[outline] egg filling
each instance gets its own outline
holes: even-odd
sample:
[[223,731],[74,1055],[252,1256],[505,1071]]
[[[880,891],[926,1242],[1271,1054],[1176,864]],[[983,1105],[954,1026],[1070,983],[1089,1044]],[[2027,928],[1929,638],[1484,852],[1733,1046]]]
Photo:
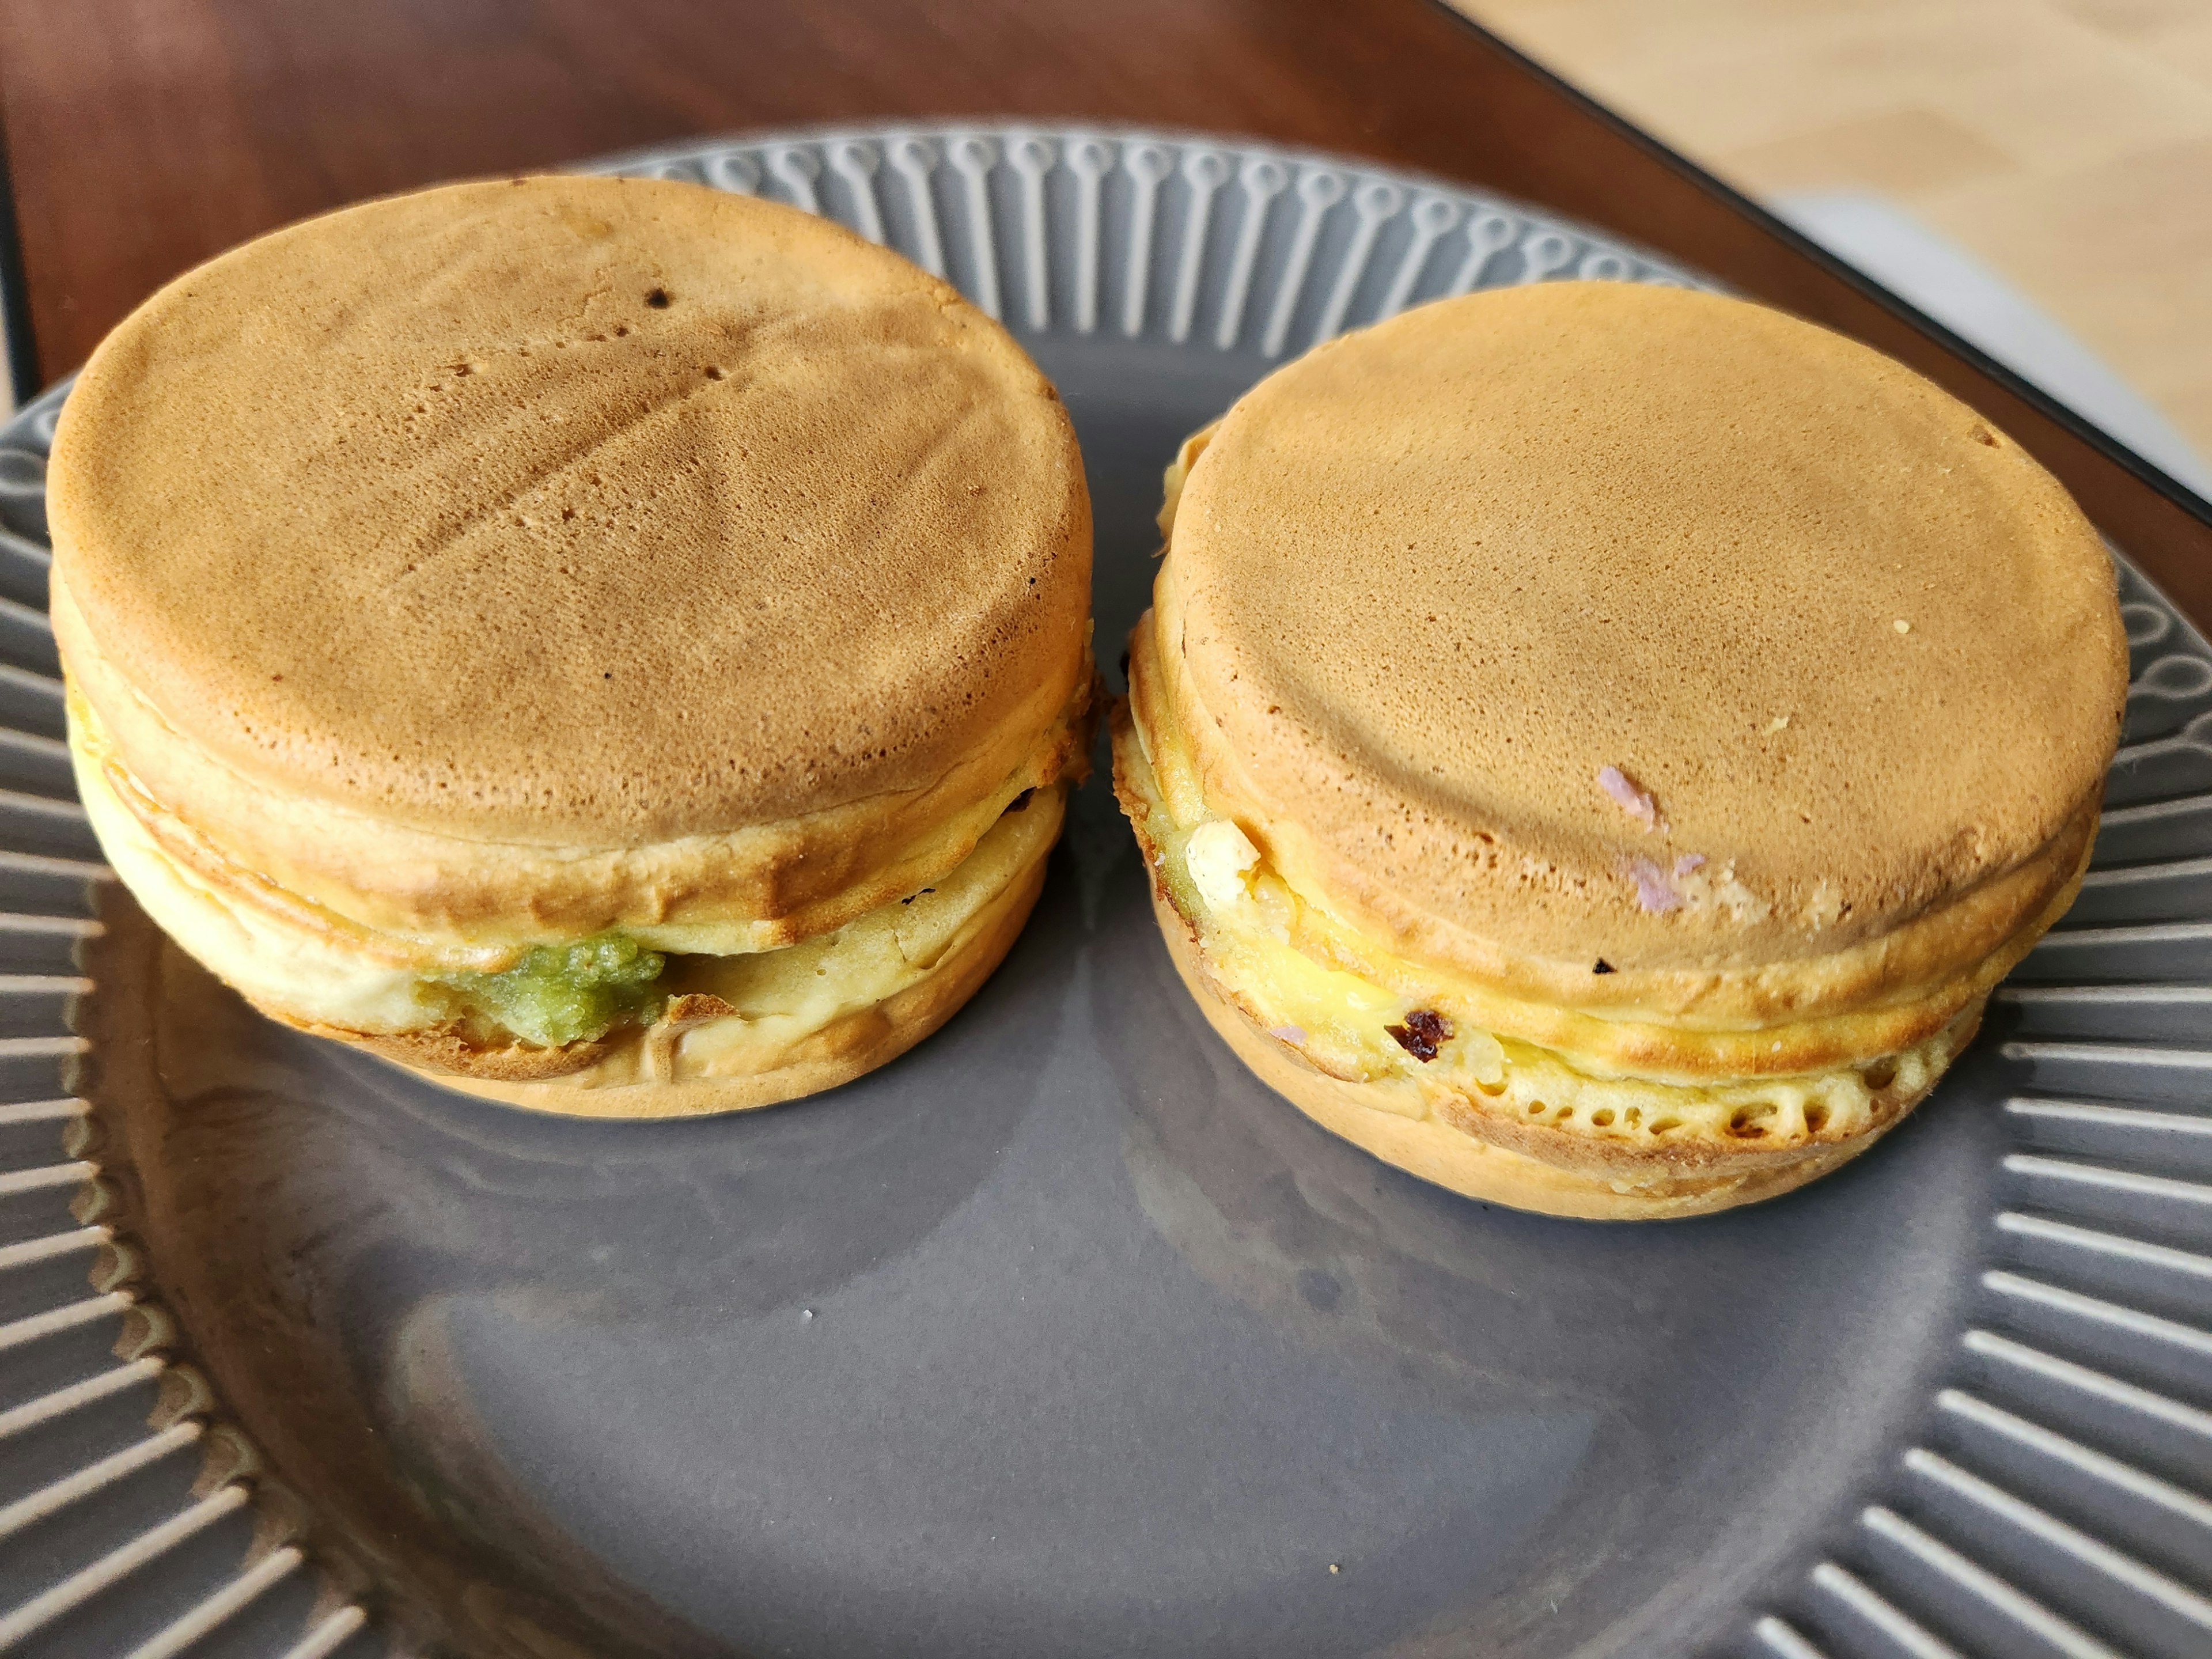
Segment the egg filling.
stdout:
[[[1457,1111],[1634,1144],[1701,1141],[1753,1149],[1845,1139],[1885,1121],[1930,1085],[1976,1030],[1987,987],[1975,982],[1948,1000],[1960,1004],[1933,1033],[1898,1049],[1800,1073],[1768,1076],[1748,1066],[1731,1075],[1729,1057],[1782,1048],[1789,1027],[1702,1032],[1587,1011],[1523,1009],[1495,990],[1402,957],[1336,914],[1322,895],[1292,886],[1242,828],[1207,803],[1190,751],[1158,698],[1137,695],[1115,733],[1115,777],[1166,901],[1194,933],[1202,967],[1219,993],[1275,1041],[1328,1075],[1365,1085],[1373,1107],[1419,1120],[1448,1103]],[[1514,1034],[1517,1014],[1528,1024],[1587,1035],[1588,1047],[1552,1046]],[[1673,1054],[1672,1072],[1634,1063],[1638,1049]],[[1151,641],[1139,641],[1133,676],[1145,673]]]
[[[921,983],[1027,892],[1062,823],[1066,785],[1009,792],[1012,798],[965,858],[925,887],[863,913],[837,929],[777,949],[710,952],[667,951],[645,929],[513,945],[471,947],[370,930],[233,865],[141,791],[110,750],[87,705],[70,697],[70,745],[81,799],[112,865],[154,921],[189,953],[265,1011],[293,1023],[359,1037],[451,1032],[472,1047],[560,1049],[654,1027],[676,1004],[695,998],[716,999],[716,1017],[667,1034],[722,1074],[769,1070],[816,1035]],[[637,1081],[635,1059],[619,1054],[572,1079],[587,1085]],[[189,861],[162,843],[185,836],[196,842]]]

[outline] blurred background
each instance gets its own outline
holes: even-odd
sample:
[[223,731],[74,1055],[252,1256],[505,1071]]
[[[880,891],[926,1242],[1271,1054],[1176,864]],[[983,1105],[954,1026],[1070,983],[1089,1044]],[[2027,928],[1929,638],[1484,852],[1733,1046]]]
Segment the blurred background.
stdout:
[[[460,174],[558,165],[652,142],[817,121],[965,114],[1152,121],[1351,151],[1510,191],[1534,188],[1633,237],[1678,212],[1655,203],[1644,220],[1593,182],[1608,164],[1497,100],[1480,47],[1441,0],[846,0],[834,5],[736,0],[86,0],[65,8],[0,0],[0,108],[22,267],[0,260],[0,292],[15,308],[17,396],[73,369],[104,330],[167,276],[247,235],[343,201]],[[1762,203],[2187,483],[2212,492],[2212,0],[1449,0],[1453,8]]]
[[1458,9],[1921,306],[2204,494],[2212,493],[2212,0],[1454,0]]

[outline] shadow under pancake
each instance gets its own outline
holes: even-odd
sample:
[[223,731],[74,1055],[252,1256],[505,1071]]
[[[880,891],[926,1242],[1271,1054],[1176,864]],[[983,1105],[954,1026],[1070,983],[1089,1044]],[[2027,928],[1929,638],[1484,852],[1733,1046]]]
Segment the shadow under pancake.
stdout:
[[2002,1093],[1993,1042],[1978,1044],[1933,1100],[1865,1160],[1771,1204],[1683,1222],[1603,1224],[1531,1215],[1466,1199],[1407,1176],[1321,1129],[1253,1078],[1212,1031],[1176,979],[1159,939],[1133,848],[1099,926],[1091,987],[1099,1039],[1130,1108],[1124,1157],[1148,1218],[1198,1273],[1302,1344],[1357,1367],[1364,1386],[1449,1419],[1522,1412],[1528,1421],[1583,1419],[1591,1429],[1575,1461],[1522,1499],[1540,1517],[1506,1560],[1468,1550],[1450,1606],[1424,1628],[1376,1650],[1401,1655],[1629,1655],[1690,1650],[1714,1638],[1807,1537],[1807,1510],[1845,1504],[1915,1429],[1972,1276],[1957,1269],[1987,1211],[1993,1115],[1976,1106]]
[[127,1154],[118,1174],[161,1291],[226,1404],[285,1480],[387,1592],[404,1626],[472,1654],[734,1653],[631,1592],[568,1537],[493,1443],[502,1402],[481,1396],[438,1338],[437,1309],[455,1296],[494,1299],[517,1318],[578,1334],[592,1328],[660,1332],[803,1308],[864,1270],[910,1249],[969,1196],[1030,1101],[1035,1079],[1018,1044],[975,1037],[1057,1021],[1066,963],[1041,961],[1073,932],[1065,878],[1049,883],[1034,927],[972,1005],[908,1060],[813,1100],[730,1116],[636,1124],[562,1118],[507,1109],[451,1093],[368,1056],[266,1021],[163,939],[118,890],[92,969],[100,989],[88,1003],[96,1068],[85,1088]]

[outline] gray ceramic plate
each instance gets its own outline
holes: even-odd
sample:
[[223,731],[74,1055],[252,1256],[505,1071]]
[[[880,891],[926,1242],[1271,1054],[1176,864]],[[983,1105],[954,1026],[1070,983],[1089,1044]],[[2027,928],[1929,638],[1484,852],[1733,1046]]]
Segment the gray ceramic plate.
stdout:
[[[466,1101],[258,1019],[162,944],[104,873],[70,793],[44,596],[42,470],[58,392],[0,434],[0,1637],[38,1655],[465,1653],[861,1656],[1937,1656],[2203,1658],[2212,1632],[2212,651],[2134,575],[2121,574],[2138,676],[2095,874],[1938,1096],[1871,1156],[1802,1194],[1750,1211],[1670,1225],[1604,1227],[1528,1217],[1455,1199],[1336,1143],[1247,1079],[1185,1000],[1157,939],[1132,841],[1098,781],[1082,793],[1037,915],[1003,970],[940,1035],[888,1069],[816,1102],[719,1121],[633,1127],[547,1119]],[[898,246],[1007,319],[1063,389],[1086,448],[1098,515],[1098,625],[1109,663],[1149,585],[1158,471],[1182,435],[1310,341],[1444,291],[1574,274],[1682,281],[1641,254],[1510,204],[1323,158],[1139,134],[993,130],[815,134],[635,156],[617,165],[793,199]]]

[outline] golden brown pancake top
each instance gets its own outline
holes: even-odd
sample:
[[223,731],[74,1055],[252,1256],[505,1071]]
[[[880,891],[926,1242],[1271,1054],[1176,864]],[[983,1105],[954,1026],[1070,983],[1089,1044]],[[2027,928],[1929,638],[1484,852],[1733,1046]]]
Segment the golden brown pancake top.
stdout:
[[1945,392],[1869,349],[1777,312],[1709,295],[1623,283],[1557,283],[1437,302],[1321,349],[1267,380],[1236,405],[1192,469],[1175,521],[1158,608],[1178,713],[1200,751],[1230,757],[1263,834],[1302,845],[1356,908],[1416,933],[1430,923],[1557,960],[1608,955],[1621,969],[1821,956],[1881,933],[2036,857],[2096,799],[2124,701],[2127,658],[2107,555],[2070,498],[2021,448]]
[[941,282],[836,226],[784,207],[678,183],[557,176],[461,185],[367,204],[265,236],[179,278],[123,323],[94,355],[64,412],[49,483],[58,571],[104,658],[182,738],[251,779],[401,823],[483,838],[615,846],[776,820],[935,781],[1053,682],[1039,730],[1071,690],[1089,589],[1089,506],[1071,428],[1051,386],[1008,336]]

